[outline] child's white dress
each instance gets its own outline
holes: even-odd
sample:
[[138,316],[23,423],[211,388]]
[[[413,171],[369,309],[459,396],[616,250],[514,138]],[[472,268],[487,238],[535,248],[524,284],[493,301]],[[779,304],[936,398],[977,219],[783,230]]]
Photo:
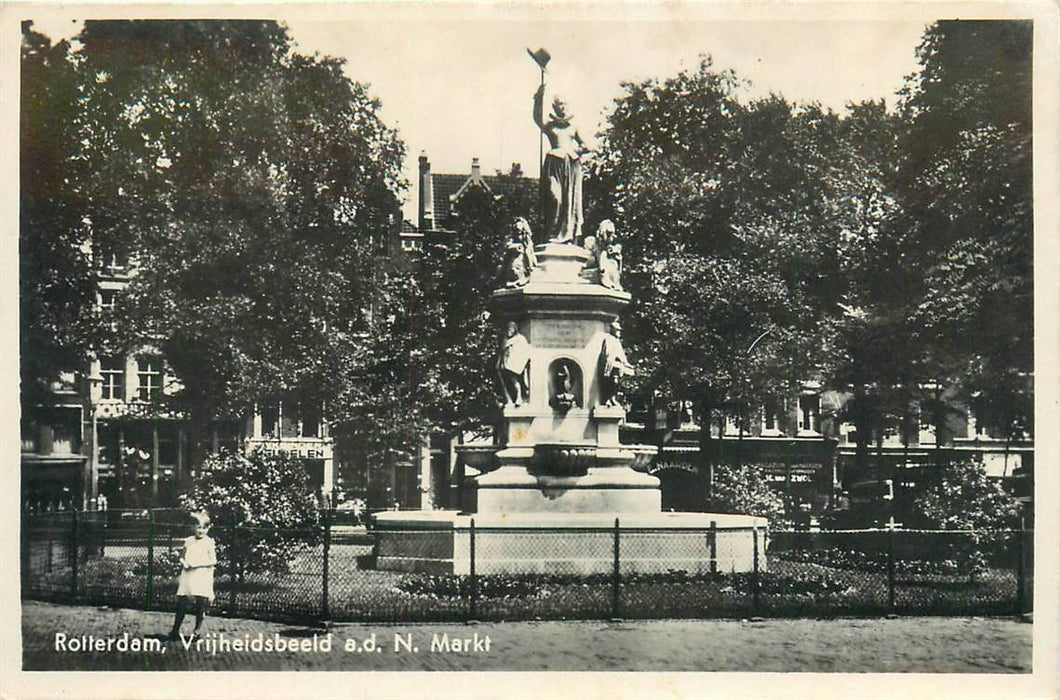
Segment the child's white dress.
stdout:
[[199,538],[192,536],[185,539],[183,561],[184,567],[179,575],[177,596],[199,596],[207,598],[212,602],[215,596],[213,583],[214,567],[217,563],[214,540],[207,536]]

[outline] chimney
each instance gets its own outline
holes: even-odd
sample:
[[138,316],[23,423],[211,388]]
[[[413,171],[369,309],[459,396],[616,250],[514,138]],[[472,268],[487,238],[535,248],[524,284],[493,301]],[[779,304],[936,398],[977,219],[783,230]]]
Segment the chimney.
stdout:
[[473,157],[472,162],[471,177],[473,181],[479,181],[481,178],[481,169],[479,159],[478,157]]
[[433,206],[433,185],[430,164],[426,153],[421,151],[419,158],[419,186],[418,209],[418,227],[420,231],[432,230],[434,217]]

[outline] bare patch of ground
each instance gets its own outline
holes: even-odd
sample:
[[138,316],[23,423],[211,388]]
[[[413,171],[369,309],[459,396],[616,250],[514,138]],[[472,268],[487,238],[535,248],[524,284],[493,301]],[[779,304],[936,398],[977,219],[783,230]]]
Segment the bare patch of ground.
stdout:
[[[1006,618],[925,618],[816,620],[802,619],[773,619],[761,621],[699,620],[543,622],[383,625],[341,624],[331,627],[332,651],[220,651],[212,654],[210,648],[185,649],[180,642],[165,642],[165,651],[136,652],[56,650],[56,633],[64,633],[68,640],[90,635],[98,639],[160,636],[168,631],[172,616],[166,613],[61,605],[24,600],[22,622],[23,670],[264,670],[421,671],[604,671],[855,672],[1021,673],[1031,671],[1031,625]],[[257,638],[310,641],[314,630],[255,620],[208,618],[203,631],[231,639]],[[395,638],[411,642],[418,652],[395,646]],[[471,639],[467,651],[457,650],[456,639]],[[367,651],[365,642],[374,637],[380,651]],[[346,651],[348,639],[359,651]]]

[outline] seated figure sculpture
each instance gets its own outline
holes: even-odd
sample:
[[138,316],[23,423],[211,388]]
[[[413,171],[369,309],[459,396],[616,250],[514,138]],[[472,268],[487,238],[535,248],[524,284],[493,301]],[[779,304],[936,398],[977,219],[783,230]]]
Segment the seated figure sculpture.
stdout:
[[622,266],[622,245],[619,241],[612,240],[605,250],[600,255],[600,284],[605,287],[617,290],[622,290],[621,279],[620,281]]
[[615,226],[611,220],[605,219],[598,224],[595,235],[585,237],[584,245],[590,256],[584,267],[584,276],[593,279],[603,286],[620,291],[623,290],[621,283],[622,259],[622,244],[617,239]]
[[524,286],[528,283],[531,272],[537,265],[537,260],[533,245],[532,233],[529,224],[525,218],[520,217],[515,220],[509,240],[505,247],[505,260],[503,268],[503,275],[506,287],[515,288]]
[[600,260],[601,252],[605,251],[613,239],[615,234],[615,227],[613,223],[610,219],[604,219],[597,226],[595,235],[586,236],[583,243],[590,256],[585,266],[585,270],[598,270],[600,266]]

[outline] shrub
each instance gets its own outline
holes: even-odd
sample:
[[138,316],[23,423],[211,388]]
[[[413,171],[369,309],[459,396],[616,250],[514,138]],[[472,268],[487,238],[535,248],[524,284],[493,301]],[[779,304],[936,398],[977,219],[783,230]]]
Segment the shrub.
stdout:
[[[879,573],[886,573],[888,569],[888,557],[886,552],[866,552],[850,549],[831,548],[812,550],[789,550],[776,553],[772,556],[791,562],[806,563],[837,569]],[[898,559],[894,562],[897,576],[916,577],[937,576],[944,577],[972,573],[962,569],[957,562],[951,559],[932,560],[918,559]]]
[[240,575],[252,572],[285,572],[292,558],[298,551],[319,541],[322,536],[316,499],[312,494],[307,473],[300,461],[283,456],[223,451],[207,458],[195,481],[191,492],[182,497],[182,505],[191,511],[206,510],[215,526],[219,560],[235,557]]
[[1013,526],[1019,514],[1019,505],[1015,498],[1005,490],[1000,481],[987,476],[982,461],[975,459],[950,464],[944,470],[939,481],[928,488],[916,499],[916,509],[925,526],[947,530],[999,529]]
[[[498,574],[479,576],[476,584],[478,597],[485,599],[504,599],[531,598],[541,595],[563,595],[564,589],[568,591],[589,586],[610,586],[612,582],[611,574],[564,575],[549,574]],[[669,586],[685,584],[695,586],[706,592],[710,583],[719,584],[724,592],[748,594],[752,589],[754,574],[747,572],[732,574],[689,573],[678,569],[665,572],[624,574],[621,580],[623,586]],[[783,575],[761,571],[759,578],[760,591],[768,595],[820,596],[851,594],[852,588],[829,574],[789,573]],[[405,576],[397,585],[398,589],[409,594],[440,598],[459,598],[471,596],[471,580],[469,576],[447,575]]]
[[714,478],[714,508],[720,512],[745,514],[767,518],[771,530],[785,529],[791,525],[786,518],[783,498],[769,486],[764,466],[752,464],[746,464],[740,467],[728,465],[718,466]]
[[1015,525],[1019,514],[1019,502],[1006,491],[1000,481],[987,476],[983,463],[978,459],[951,463],[945,468],[939,481],[928,488],[915,500],[916,510],[924,526],[946,530],[970,530],[969,535],[949,541],[947,545],[947,558],[956,561],[960,569],[973,575],[987,566],[983,548],[983,530],[1003,529]]

